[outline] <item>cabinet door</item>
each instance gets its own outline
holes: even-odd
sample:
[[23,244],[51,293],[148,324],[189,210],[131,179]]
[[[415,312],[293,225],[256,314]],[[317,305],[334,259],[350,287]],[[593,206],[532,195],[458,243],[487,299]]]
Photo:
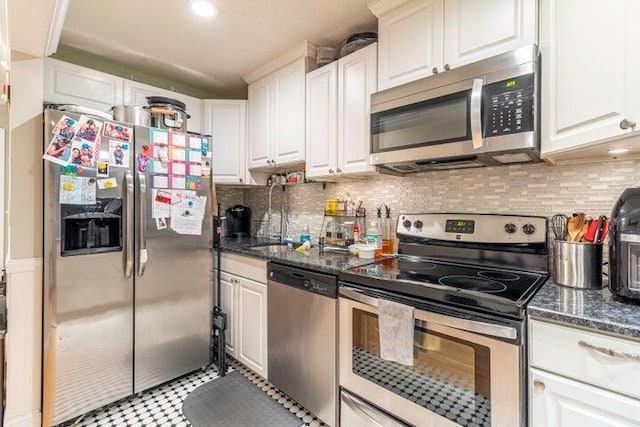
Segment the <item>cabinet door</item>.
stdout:
[[237,295],[236,286],[237,278],[222,271],[220,280],[221,302],[222,311],[227,314],[227,328],[225,332],[225,341],[227,353],[237,359],[237,348],[236,344],[237,338],[237,319],[238,314],[236,304]]
[[54,59],[46,58],[44,65],[44,101],[47,103],[74,104],[102,111],[109,111],[113,105],[123,105],[123,79],[119,77]]
[[593,142],[631,133],[631,129],[621,129],[622,119],[640,120],[630,115],[628,103],[632,102],[640,96],[637,90],[638,58],[630,49],[638,44],[633,16],[638,2],[631,0],[612,0],[604,3],[597,0],[541,0],[542,95],[541,118],[541,146],[542,156],[588,145]]
[[161,96],[177,100],[186,104],[186,110],[190,117],[187,121],[187,130],[191,132],[201,133],[203,129],[202,111],[203,107],[203,101],[199,99],[165,89],[142,83],[130,80],[124,80],[124,104],[135,106],[146,106],[147,102],[146,97],[151,96]]
[[535,427],[612,427],[637,426],[640,419],[640,402],[625,396],[610,392],[559,376],[534,369],[530,369],[530,384],[529,388],[530,404],[530,426]]
[[239,287],[238,290],[238,344],[237,357],[239,361],[265,378],[268,378],[267,366],[267,285],[239,277],[238,282]]
[[306,176],[310,178],[334,174],[337,167],[337,80],[338,62],[334,62],[307,74],[306,97]]
[[379,35],[378,90],[382,90],[424,77],[431,75],[434,67],[441,71],[443,60],[443,0],[415,0],[381,16],[378,23]]
[[377,57],[377,45],[375,43],[338,60],[338,163],[337,172],[345,173],[360,173],[374,171],[375,167],[370,166],[369,162],[370,146],[370,95],[376,91],[377,73],[376,61]]
[[290,163],[304,161],[305,157],[305,86],[306,58],[303,57],[275,72],[275,107],[273,120],[271,160],[276,166],[285,163]]
[[213,168],[213,181],[217,183],[244,183],[246,179],[246,110],[247,102],[242,100],[205,100],[205,120],[204,133],[212,136]]
[[537,15],[536,0],[484,0],[479,2],[475,0],[445,0],[444,11],[444,66],[453,68],[503,53],[524,45],[536,43],[536,21]]
[[272,81],[267,77],[249,85],[248,96],[249,124],[249,168],[267,167],[270,162],[271,121],[272,87]]

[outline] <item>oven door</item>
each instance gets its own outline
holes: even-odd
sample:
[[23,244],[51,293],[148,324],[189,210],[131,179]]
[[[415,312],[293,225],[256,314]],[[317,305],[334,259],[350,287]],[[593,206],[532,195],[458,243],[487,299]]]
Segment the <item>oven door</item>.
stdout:
[[419,310],[415,309],[414,348],[414,364],[410,366],[380,359],[377,299],[356,288],[341,287],[339,304],[340,322],[340,386],[413,425],[434,427],[473,426],[487,426],[498,427],[523,425],[521,374],[522,352],[520,346],[489,336],[494,335],[504,338],[518,336],[515,328]]
[[481,115],[483,80],[478,78],[464,81],[401,98],[387,101],[372,107],[371,122],[371,163],[375,165],[389,165],[433,159],[473,159],[484,152]]

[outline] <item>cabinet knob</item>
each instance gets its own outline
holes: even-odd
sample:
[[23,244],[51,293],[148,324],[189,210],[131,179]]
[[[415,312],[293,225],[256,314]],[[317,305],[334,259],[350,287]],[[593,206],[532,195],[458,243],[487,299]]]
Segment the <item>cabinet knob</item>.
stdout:
[[241,182],[242,184],[243,180],[242,178],[241,178],[239,178],[239,182]]
[[276,162],[277,161],[273,160],[271,161],[274,166],[276,163]]
[[624,130],[631,128],[635,128],[636,124],[636,122],[625,118],[620,123],[620,128]]
[[341,173],[342,172],[340,168],[337,168],[336,172],[339,173]]
[[444,66],[444,70],[446,71],[450,70],[450,66],[449,64],[445,64]]
[[541,380],[536,379],[536,380],[533,381],[533,385],[536,390],[540,391],[544,391],[546,387],[545,383]]
[[270,165],[271,163],[271,161],[269,160],[267,160],[267,164]]
[[334,170],[333,169],[329,169],[329,173],[332,174],[334,173]]
[[437,74],[438,72],[438,71],[437,67],[433,67],[432,72],[433,74]]

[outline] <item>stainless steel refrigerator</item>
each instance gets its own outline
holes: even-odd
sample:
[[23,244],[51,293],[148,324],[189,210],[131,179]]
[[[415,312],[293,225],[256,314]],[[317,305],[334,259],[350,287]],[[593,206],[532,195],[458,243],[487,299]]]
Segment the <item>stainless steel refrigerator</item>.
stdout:
[[[183,180],[162,174],[169,158],[161,158],[163,149],[172,147],[149,140],[151,129],[95,118],[102,125],[99,147],[91,143],[93,134],[86,129],[87,117],[46,109],[45,113],[44,210],[43,403],[43,425],[54,425],[207,365],[209,361],[212,266],[212,246],[210,178],[194,176],[188,181],[200,204],[191,211],[204,208],[200,231],[174,227],[169,212],[176,213],[174,205],[158,218],[158,200],[162,200],[156,187],[182,185]],[[56,151],[56,138],[63,138],[65,121],[75,123],[76,138],[66,139],[70,152]],[[196,173],[200,172],[199,164],[179,162]],[[125,128],[134,129],[130,135],[118,134]],[[77,138],[83,128],[88,141]],[[177,194],[181,191],[168,189],[164,194]],[[196,159],[197,150],[186,151]],[[202,151],[210,144],[203,138]],[[198,221],[190,216],[191,226]],[[104,163],[110,164],[105,174]]]

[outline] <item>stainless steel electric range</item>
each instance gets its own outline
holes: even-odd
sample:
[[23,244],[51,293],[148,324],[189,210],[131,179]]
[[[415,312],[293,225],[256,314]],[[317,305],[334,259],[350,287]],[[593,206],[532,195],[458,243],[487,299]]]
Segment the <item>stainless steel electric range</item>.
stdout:
[[[431,214],[403,214],[398,219],[399,256],[351,269],[340,275],[340,355],[341,419],[344,426],[375,421],[382,425],[449,426],[526,426],[526,361],[525,312],[527,303],[547,279],[547,223],[544,217],[480,214]],[[378,302],[381,298],[414,307],[414,328],[413,365],[409,366],[382,359],[379,350]]]

